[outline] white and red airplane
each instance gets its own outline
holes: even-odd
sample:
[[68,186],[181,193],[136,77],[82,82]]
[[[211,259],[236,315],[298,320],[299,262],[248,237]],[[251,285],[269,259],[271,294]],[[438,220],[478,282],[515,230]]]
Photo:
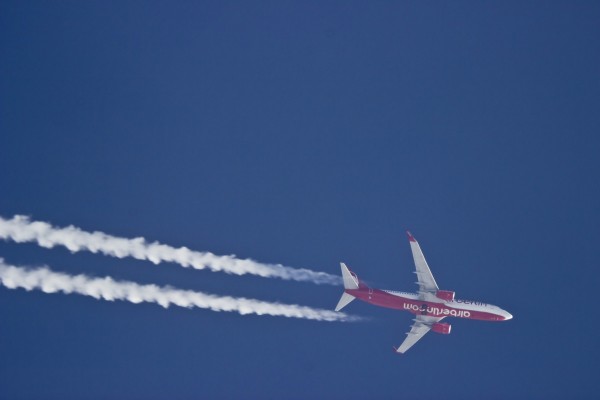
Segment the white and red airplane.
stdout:
[[481,302],[456,299],[454,291],[439,290],[418,243],[411,234],[407,232],[416,268],[419,288],[418,293],[411,293],[370,288],[364,282],[360,281],[355,273],[349,270],[345,263],[340,263],[345,291],[334,310],[339,311],[356,298],[378,306],[408,311],[416,315],[414,322],[407,337],[399,347],[393,349],[398,353],[404,353],[426,334],[431,330],[437,333],[449,334],[451,330],[451,325],[439,322],[446,317],[455,317],[488,321],[503,321],[511,319],[512,315],[499,307]]

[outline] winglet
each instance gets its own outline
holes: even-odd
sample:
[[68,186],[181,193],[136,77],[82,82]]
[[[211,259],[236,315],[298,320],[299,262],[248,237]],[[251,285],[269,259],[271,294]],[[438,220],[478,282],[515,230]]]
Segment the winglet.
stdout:
[[392,346],[393,349],[395,354],[402,355],[403,353],[398,352],[398,348],[394,346]]
[[408,231],[406,232],[408,236],[410,242],[416,242],[416,241],[412,234]]

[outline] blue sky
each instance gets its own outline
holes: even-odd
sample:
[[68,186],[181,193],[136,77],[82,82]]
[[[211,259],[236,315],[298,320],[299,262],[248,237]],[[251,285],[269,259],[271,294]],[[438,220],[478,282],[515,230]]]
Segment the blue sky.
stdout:
[[[515,318],[503,324],[453,319],[451,336],[429,334],[402,358],[391,353],[411,324],[411,315],[355,302],[347,310],[371,319],[362,323],[330,323],[102,301],[80,296],[0,289],[0,398],[225,398],[457,398],[589,398],[597,394],[597,308],[599,223],[600,119],[600,5],[596,2],[104,2],[3,2],[0,6],[0,216],[23,214],[61,226],[72,225],[126,237],[143,236],[163,243],[337,274],[341,260],[377,287],[415,291],[412,256],[404,231],[409,228],[418,239],[440,288],[455,290],[458,298],[479,299],[507,309]],[[333,309],[342,291],[335,287],[188,270],[176,266],[42,248],[0,241],[0,257],[16,265],[49,265],[56,271],[97,276]]]

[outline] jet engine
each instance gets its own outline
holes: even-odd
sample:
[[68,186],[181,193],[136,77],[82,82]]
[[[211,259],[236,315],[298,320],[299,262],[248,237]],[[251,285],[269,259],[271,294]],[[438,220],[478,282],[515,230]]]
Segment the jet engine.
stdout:
[[434,323],[431,327],[431,331],[441,334],[450,334],[451,330],[451,325],[447,323]]
[[436,293],[436,297],[437,297],[445,301],[452,301],[454,300],[455,292],[451,291],[439,290]]

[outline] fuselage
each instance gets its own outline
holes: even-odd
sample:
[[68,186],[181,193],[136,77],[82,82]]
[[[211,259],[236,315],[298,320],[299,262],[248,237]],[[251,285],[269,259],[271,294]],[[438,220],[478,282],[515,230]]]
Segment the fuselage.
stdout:
[[361,285],[359,289],[346,289],[345,292],[361,300],[374,305],[389,308],[407,311],[417,315],[425,315],[435,317],[453,317],[489,321],[502,321],[511,319],[512,315],[506,311],[496,306],[477,301],[464,300],[456,299],[448,301],[438,298],[432,295],[426,300],[420,300],[418,294],[405,292],[368,288]]

